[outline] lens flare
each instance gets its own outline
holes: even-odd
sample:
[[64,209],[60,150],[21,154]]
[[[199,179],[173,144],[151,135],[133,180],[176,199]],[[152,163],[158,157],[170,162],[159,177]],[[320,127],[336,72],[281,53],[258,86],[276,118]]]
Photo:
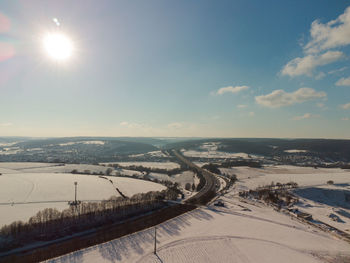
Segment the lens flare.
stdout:
[[68,37],[63,34],[59,33],[52,33],[46,35],[43,40],[44,49],[51,58],[55,60],[60,61],[66,60],[71,57],[73,50],[73,45],[71,41]]
[[8,32],[10,29],[11,24],[9,18],[3,14],[1,12],[0,14],[0,33]]
[[9,43],[0,42],[0,62],[8,59],[14,56],[15,54],[15,50],[13,46]]

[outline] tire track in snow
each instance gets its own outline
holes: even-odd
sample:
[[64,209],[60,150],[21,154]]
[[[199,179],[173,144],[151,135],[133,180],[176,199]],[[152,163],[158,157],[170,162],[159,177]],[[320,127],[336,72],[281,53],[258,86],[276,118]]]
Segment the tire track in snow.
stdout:
[[[294,248],[284,244],[269,240],[241,236],[229,235],[223,235],[221,236],[215,235],[211,236],[194,237],[177,240],[166,244],[162,246],[157,249],[157,254],[156,258],[154,254],[155,253],[151,252],[143,256],[138,260],[134,263],[142,263],[147,262],[150,260],[155,259],[159,262],[163,262],[159,256],[158,253],[164,252],[168,249],[175,248],[179,246],[189,245],[195,243],[196,245],[202,242],[206,242],[210,241],[215,242],[219,241],[244,240],[267,243],[275,245],[279,247],[284,248],[303,254],[310,256],[314,256],[313,251],[302,250]],[[239,263],[252,263],[246,255],[234,244],[230,243],[229,249],[233,250],[235,256],[239,258]],[[194,253],[192,259],[197,257]]]
[[304,230],[305,229],[296,226],[283,223],[282,223],[268,219],[263,218],[251,215],[247,215],[242,213],[230,211],[224,211],[213,208],[207,208],[208,210],[219,213],[229,214],[233,215],[247,218],[261,221],[270,223],[275,224],[286,227],[300,230]]
[[24,198],[22,202],[23,202],[23,203],[27,201],[30,196],[33,192],[35,188],[35,183],[32,181],[28,179],[21,176],[16,176],[18,177],[14,179],[21,180],[28,182],[31,186],[31,188],[28,193]]

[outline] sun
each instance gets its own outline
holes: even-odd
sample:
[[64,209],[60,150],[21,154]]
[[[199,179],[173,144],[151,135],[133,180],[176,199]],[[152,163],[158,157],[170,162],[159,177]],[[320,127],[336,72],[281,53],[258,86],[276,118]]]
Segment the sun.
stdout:
[[72,55],[73,50],[73,46],[72,42],[68,37],[61,33],[50,33],[46,35],[45,35],[43,39],[43,43],[44,49],[49,56],[53,59],[57,61],[64,61],[69,59]]

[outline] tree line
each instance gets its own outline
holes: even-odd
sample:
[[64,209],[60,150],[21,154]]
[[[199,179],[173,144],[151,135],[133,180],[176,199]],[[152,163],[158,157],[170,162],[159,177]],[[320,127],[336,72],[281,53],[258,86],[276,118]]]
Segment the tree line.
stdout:
[[178,196],[178,191],[175,187],[158,192],[153,191],[146,193],[139,193],[127,199],[120,197],[112,197],[108,200],[100,202],[83,202],[75,206],[71,206],[67,209],[60,211],[54,208],[47,208],[37,213],[26,222],[16,221],[8,225],[3,226],[0,230],[0,239],[2,239],[0,246],[0,251],[6,251],[38,241],[43,241],[52,240],[69,235],[113,223],[148,212],[156,210],[167,205],[162,200],[176,200]]

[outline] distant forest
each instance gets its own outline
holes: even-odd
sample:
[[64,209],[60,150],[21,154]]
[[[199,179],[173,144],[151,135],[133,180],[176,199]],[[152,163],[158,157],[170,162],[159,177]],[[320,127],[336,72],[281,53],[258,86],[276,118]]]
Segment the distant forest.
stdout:
[[219,151],[234,153],[240,152],[249,154],[253,154],[265,156],[281,156],[291,154],[284,151],[293,149],[306,151],[301,154],[304,155],[316,156],[326,160],[335,161],[350,161],[350,140],[315,139],[261,139],[257,138],[227,139],[215,139],[204,139],[173,143],[166,145],[166,148],[171,149],[171,148],[180,149],[196,149],[200,150],[199,147],[204,143],[213,142],[217,142]]
[[[80,137],[58,138],[46,138],[40,139],[36,138],[14,137],[0,137],[0,161],[30,161],[53,162],[76,163],[94,163],[124,160],[128,155],[135,154],[140,154],[152,151],[176,149],[186,149],[206,151],[199,147],[204,143],[217,143],[218,150],[224,152],[235,153],[239,152],[269,157],[278,156],[282,157],[290,154],[316,157],[329,162],[350,162],[350,140],[316,139],[291,139],[227,138],[169,138],[117,137],[113,138],[107,137]],[[302,150],[306,152],[289,153],[285,150]],[[9,148],[17,151],[13,154],[6,154]],[[87,143],[90,141],[98,141],[102,144],[94,143]]]

